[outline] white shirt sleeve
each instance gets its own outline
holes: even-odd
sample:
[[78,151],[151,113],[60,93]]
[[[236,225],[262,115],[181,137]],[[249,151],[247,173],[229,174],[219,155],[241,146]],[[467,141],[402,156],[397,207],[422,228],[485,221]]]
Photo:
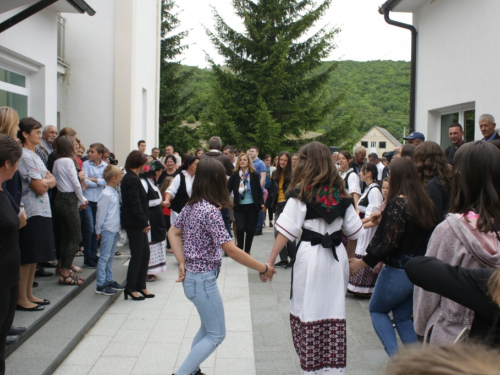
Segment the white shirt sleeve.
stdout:
[[281,233],[291,241],[293,241],[300,236],[305,219],[307,211],[307,205],[301,201],[295,198],[289,198],[287,201],[283,211],[276,223],[275,227],[277,231]]
[[176,175],[174,179],[169,187],[166,192],[172,196],[172,200],[176,195],[180,186],[180,174]]
[[355,172],[351,172],[348,178],[348,180],[349,194],[356,193],[360,195],[361,195],[360,180],[358,176]]
[[83,193],[80,182],[78,177],[76,168],[72,160],[68,158],[62,158],[60,160],[63,172],[65,174],[66,180],[74,187],[74,191],[78,198],[80,206],[85,204],[86,200]]
[[344,233],[348,240],[352,240],[359,239],[364,232],[363,224],[359,216],[356,212],[353,205],[350,205],[345,212],[343,221],[342,225],[342,229]]
[[377,188],[373,188],[369,191],[368,198],[369,203],[367,208],[366,209],[365,214],[368,218],[372,213],[376,212],[380,212],[380,208],[383,201],[383,197],[379,189]]

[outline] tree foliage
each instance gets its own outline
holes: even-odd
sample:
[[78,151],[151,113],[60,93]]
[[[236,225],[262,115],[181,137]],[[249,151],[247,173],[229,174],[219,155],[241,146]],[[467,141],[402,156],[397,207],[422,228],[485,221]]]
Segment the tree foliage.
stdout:
[[338,100],[324,100],[330,77],[336,66],[332,64],[320,71],[321,61],[334,49],[333,38],[340,30],[323,27],[313,34],[309,35],[311,29],[329,6],[332,0],[324,0],[318,5],[311,0],[235,0],[233,4],[235,12],[243,21],[245,32],[241,33],[230,27],[214,9],[216,25],[214,32],[207,30],[210,39],[225,60],[225,67],[218,66],[209,58],[214,77],[211,96],[212,100],[203,115],[203,134],[218,134],[225,140],[238,141],[241,146],[255,144],[264,152],[278,152],[288,136],[299,136],[305,131],[316,129],[336,107]]
[[162,0],[161,58],[160,75],[160,106],[159,111],[160,143],[162,148],[168,144],[172,144],[174,149],[187,150],[198,147],[197,135],[195,131],[186,127],[181,127],[182,117],[192,96],[192,92],[187,92],[182,90],[188,80],[191,78],[192,72],[181,69],[181,63],[175,60],[187,46],[182,44],[182,39],[187,35],[187,31],[175,33],[175,29],[179,26],[179,20],[174,12],[175,4],[173,0]]

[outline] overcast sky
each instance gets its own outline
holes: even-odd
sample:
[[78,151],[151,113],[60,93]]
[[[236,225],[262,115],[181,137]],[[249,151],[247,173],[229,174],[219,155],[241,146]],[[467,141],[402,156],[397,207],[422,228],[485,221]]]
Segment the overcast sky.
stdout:
[[[342,29],[335,40],[337,47],[331,54],[327,60],[354,60],[358,61],[377,60],[410,60],[410,54],[411,36],[410,31],[389,25],[384,20],[383,16],[378,13],[378,8],[386,0],[332,0],[332,4],[326,14],[318,23],[317,28],[327,24]],[[189,30],[189,36],[183,40],[190,47],[180,57],[184,65],[197,66],[201,68],[208,67],[205,57],[205,51],[219,64],[224,64],[224,60],[213,47],[206,34],[204,26],[213,31],[215,23],[210,5],[215,7],[224,20],[233,28],[239,31],[244,31],[241,19],[234,14],[231,0],[185,0],[177,2],[177,12],[182,25],[175,31]],[[391,18],[406,23],[411,23],[411,14],[399,13],[391,13]]]

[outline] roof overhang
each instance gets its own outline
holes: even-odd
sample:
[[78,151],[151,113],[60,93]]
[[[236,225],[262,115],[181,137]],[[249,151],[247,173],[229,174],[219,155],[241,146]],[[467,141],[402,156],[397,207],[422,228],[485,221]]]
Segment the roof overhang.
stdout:
[[389,0],[379,7],[379,14],[383,14],[385,9],[395,12],[412,13],[419,8],[429,0]]
[[[65,13],[86,13],[92,16],[96,13],[92,8],[86,1],[82,0],[59,0],[50,6],[58,12]],[[0,14],[19,8],[33,5],[39,2],[40,0],[36,1],[32,0],[0,0]]]

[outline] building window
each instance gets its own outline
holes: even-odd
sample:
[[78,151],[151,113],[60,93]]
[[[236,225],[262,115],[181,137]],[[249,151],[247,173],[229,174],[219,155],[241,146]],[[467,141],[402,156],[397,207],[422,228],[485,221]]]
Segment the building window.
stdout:
[[475,123],[475,110],[473,109],[474,110],[464,111],[464,113],[463,128],[465,133],[464,138],[465,142],[469,142],[474,141]]
[[28,115],[28,76],[5,68],[0,67],[0,106],[8,106],[13,108],[18,112],[19,118],[27,117]]
[[381,142],[383,141],[379,142],[379,148],[381,149],[385,149],[386,147],[386,142],[384,141],[385,142]]
[[368,142],[366,141],[361,141],[361,146],[365,148],[368,148]]
[[375,141],[371,141],[370,144],[371,144],[371,148],[376,148],[377,146],[377,142]]
[[59,15],[58,16],[57,41],[57,56],[58,62],[65,66],[69,65],[65,62],[65,19]]

